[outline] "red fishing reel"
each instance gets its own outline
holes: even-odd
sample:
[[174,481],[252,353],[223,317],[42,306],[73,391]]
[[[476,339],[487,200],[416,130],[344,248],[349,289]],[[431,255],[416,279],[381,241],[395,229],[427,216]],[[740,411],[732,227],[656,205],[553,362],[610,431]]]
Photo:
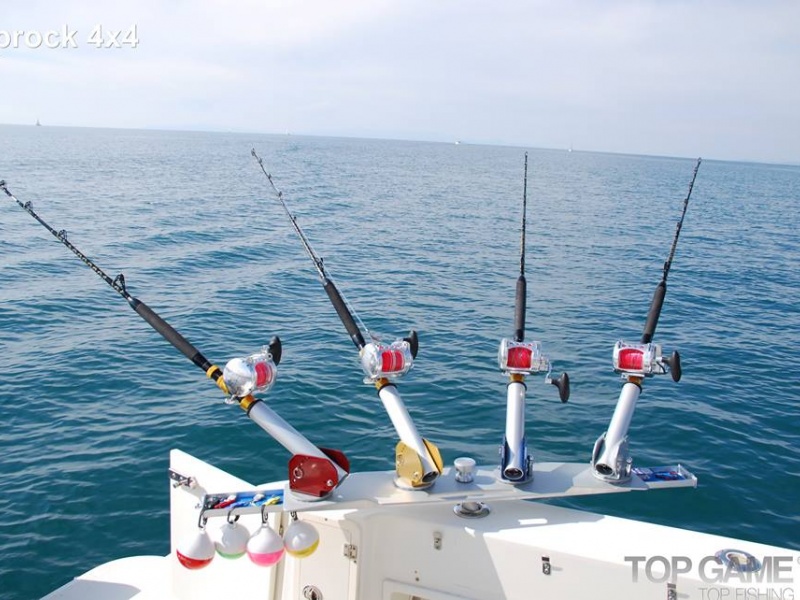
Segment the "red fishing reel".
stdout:
[[549,359],[542,353],[540,341],[526,342],[517,342],[505,338],[501,340],[498,356],[499,367],[506,375],[527,375],[545,372],[545,382],[554,385],[559,391],[559,397],[562,403],[568,402],[570,394],[570,382],[568,374],[564,373],[555,379],[550,376],[552,368]]
[[681,377],[680,356],[675,350],[669,358],[663,357],[661,346],[653,343],[639,344],[631,344],[620,340],[614,346],[613,355],[613,366],[615,371],[621,374],[624,378],[631,377],[650,377],[654,375],[663,375],[670,371],[674,381],[679,381]]
[[517,342],[502,338],[498,354],[498,360],[500,368],[505,374],[518,374],[527,375],[542,372],[551,372],[550,361],[542,354],[541,346],[538,341],[526,342]]
[[365,374],[364,383],[373,383],[381,379],[393,381],[405,375],[413,366],[414,354],[411,341],[407,339],[401,339],[387,345],[376,342],[367,343],[361,350],[360,355],[362,368]]

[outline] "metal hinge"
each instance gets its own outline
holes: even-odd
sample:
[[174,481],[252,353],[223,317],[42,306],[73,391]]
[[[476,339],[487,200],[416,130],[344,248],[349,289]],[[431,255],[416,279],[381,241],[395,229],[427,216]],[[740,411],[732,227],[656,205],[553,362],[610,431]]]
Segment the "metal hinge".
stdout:
[[187,487],[191,489],[197,487],[197,479],[191,476],[186,476],[170,468],[168,471],[169,477],[172,482],[172,486],[175,488],[180,487]]
[[345,544],[343,550],[343,555],[347,558],[356,562],[357,558],[357,546],[350,544]]
[[542,573],[547,576],[551,575],[552,571],[552,567],[549,556],[542,556]]
[[667,600],[677,600],[678,595],[676,585],[675,583],[667,583]]

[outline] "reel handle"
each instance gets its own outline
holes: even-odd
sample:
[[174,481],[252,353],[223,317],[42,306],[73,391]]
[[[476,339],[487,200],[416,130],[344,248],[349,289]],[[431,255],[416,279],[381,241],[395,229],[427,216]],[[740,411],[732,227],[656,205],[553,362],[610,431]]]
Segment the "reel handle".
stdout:
[[568,401],[570,394],[570,381],[568,373],[564,372],[558,377],[554,379],[550,378],[549,383],[557,387],[559,393],[559,397],[562,403],[566,403]]
[[672,379],[676,383],[680,381],[682,374],[680,356],[677,350],[672,352],[671,356],[662,360],[669,366]]

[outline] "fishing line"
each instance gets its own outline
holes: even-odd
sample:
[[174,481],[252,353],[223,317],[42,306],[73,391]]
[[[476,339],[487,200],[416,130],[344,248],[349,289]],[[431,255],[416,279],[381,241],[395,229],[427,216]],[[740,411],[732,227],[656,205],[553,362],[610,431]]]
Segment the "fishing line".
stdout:
[[[4,180],[0,180],[0,189],[51,233],[56,239],[70,250],[86,265],[127,301],[131,308],[165,339],[201,369],[227,393],[220,368],[210,362],[203,354],[145,303],[132,295],[127,290],[124,275],[121,273],[112,278],[94,262],[69,241],[66,230],[57,230],[51,226],[40,216],[35,212],[30,201],[23,203],[10,192]],[[275,364],[280,363],[280,341],[276,336],[270,346]]]
[[666,281],[674,256],[688,206],[691,195],[702,159],[698,157],[689,186],[687,195],[684,201],[682,212],[680,219],[676,225],[676,229],[668,258],[664,265],[663,280]]
[[0,180],[0,187],[5,193],[49,231],[52,235],[69,249],[83,262],[104,280],[111,287],[130,302],[131,297],[126,290],[124,277],[121,273],[112,280],[109,276],[84,254],[69,241],[66,230],[56,230],[46,222],[33,210],[33,206],[30,201],[23,203],[8,190],[5,180]]
[[298,235],[306,252],[312,260],[322,282],[323,286],[356,347],[360,350],[366,345],[361,329],[372,339],[376,341],[377,337],[373,335],[354,309],[337,287],[325,268],[323,260],[314,251],[307,237],[298,223],[296,217],[290,210],[283,197],[283,193],[276,186],[270,174],[266,171],[263,161],[253,148],[250,153],[255,158],[268,181],[274,195],[280,203],[289,218],[294,229]]

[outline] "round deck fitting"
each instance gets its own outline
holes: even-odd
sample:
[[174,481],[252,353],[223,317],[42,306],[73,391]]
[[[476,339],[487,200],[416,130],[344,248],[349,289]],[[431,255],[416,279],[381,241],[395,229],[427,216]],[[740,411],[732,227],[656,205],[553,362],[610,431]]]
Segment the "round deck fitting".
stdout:
[[453,510],[456,515],[463,518],[480,518],[488,516],[490,514],[491,510],[488,505],[481,502],[467,501],[456,505]]

